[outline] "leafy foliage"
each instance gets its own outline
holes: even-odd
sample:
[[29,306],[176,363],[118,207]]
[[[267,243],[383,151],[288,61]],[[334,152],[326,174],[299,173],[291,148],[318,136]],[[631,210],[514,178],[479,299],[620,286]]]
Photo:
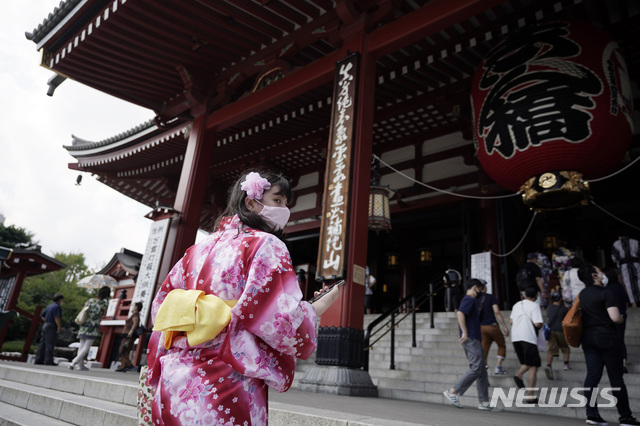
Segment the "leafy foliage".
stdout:
[[21,227],[17,227],[13,225],[7,226],[0,224],[0,246],[8,248],[14,248],[18,245],[23,245],[28,246],[34,244],[33,240],[34,234]]

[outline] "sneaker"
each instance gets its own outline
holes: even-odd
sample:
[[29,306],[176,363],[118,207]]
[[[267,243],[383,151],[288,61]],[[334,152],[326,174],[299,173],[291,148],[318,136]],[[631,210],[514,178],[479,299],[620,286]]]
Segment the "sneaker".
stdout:
[[554,376],[553,371],[551,367],[552,366],[547,365],[544,370],[547,378],[549,380],[554,380]]
[[90,369],[85,366],[81,364],[79,364],[76,366],[76,370],[83,371],[90,371],[88,370]]
[[563,370],[567,371],[565,370],[571,370],[571,368],[568,364],[564,364],[563,369]]
[[497,375],[507,375],[508,373],[507,369],[506,371],[502,366],[496,366],[494,370],[494,374]]
[[608,422],[605,421],[602,417],[598,416],[588,416],[586,422],[586,424],[602,426],[608,426]]
[[524,388],[525,386],[523,380],[517,376],[514,376],[513,378],[518,388]]
[[443,392],[444,395],[449,401],[452,405],[458,408],[463,408],[463,407],[459,400],[459,395],[450,393],[449,390],[447,390]]
[[496,406],[489,405],[491,404],[487,402],[488,403],[479,403],[478,408],[479,410],[488,411],[500,412],[503,410],[502,409]]
[[630,418],[621,419],[620,422],[620,426],[635,426],[640,425],[640,422],[636,419],[633,417],[628,417]]

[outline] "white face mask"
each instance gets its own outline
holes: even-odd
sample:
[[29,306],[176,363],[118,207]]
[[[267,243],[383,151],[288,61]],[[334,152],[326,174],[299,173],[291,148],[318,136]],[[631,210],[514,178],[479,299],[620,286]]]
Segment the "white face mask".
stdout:
[[276,230],[282,230],[286,225],[289,219],[290,215],[290,210],[286,207],[279,207],[269,206],[262,203],[257,200],[254,200],[263,206],[263,209],[257,214],[262,217],[268,225],[272,227]]
[[601,274],[600,278],[603,286],[607,286],[608,282],[608,278],[605,274]]

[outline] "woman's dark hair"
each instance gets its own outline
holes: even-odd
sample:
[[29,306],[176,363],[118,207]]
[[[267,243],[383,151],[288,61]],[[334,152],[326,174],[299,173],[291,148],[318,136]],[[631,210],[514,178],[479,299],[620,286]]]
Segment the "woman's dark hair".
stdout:
[[143,306],[142,302],[136,302],[135,305],[137,308],[138,312],[140,312],[142,310]]
[[223,218],[237,215],[242,223],[247,226],[252,228],[271,233],[280,238],[284,236],[284,230],[276,230],[267,224],[263,218],[257,214],[250,211],[245,204],[245,200],[247,193],[241,189],[242,183],[249,172],[256,172],[270,183],[272,187],[279,186],[279,190],[276,194],[286,197],[288,204],[292,200],[292,192],[290,184],[287,178],[281,173],[263,169],[257,169],[255,170],[246,170],[234,184],[229,189],[228,196],[227,207],[218,218],[215,225],[216,232]]
[[578,276],[581,281],[587,286],[593,286],[594,282],[592,274],[597,273],[594,266],[590,263],[584,263],[578,270]]
[[111,291],[110,287],[106,286],[102,286],[104,287],[101,287],[98,293],[98,298],[102,300],[102,299],[106,299],[110,297],[111,293]]

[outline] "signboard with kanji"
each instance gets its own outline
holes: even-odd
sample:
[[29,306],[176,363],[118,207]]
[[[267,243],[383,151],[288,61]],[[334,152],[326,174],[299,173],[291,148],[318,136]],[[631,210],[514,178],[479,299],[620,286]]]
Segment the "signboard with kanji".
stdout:
[[136,283],[134,295],[132,299],[132,303],[143,302],[143,308],[140,314],[141,324],[146,324],[151,305],[154,295],[154,291],[157,279],[166,239],[168,232],[171,218],[168,218],[153,222],[144,254],[141,263]]
[[331,123],[323,199],[319,250],[316,275],[316,280],[325,280],[346,277],[345,261],[347,253],[349,193],[351,178],[350,164],[354,133],[354,128],[356,109],[355,105],[359,59],[359,55],[355,53],[342,60],[337,62],[333,96],[332,119]]

